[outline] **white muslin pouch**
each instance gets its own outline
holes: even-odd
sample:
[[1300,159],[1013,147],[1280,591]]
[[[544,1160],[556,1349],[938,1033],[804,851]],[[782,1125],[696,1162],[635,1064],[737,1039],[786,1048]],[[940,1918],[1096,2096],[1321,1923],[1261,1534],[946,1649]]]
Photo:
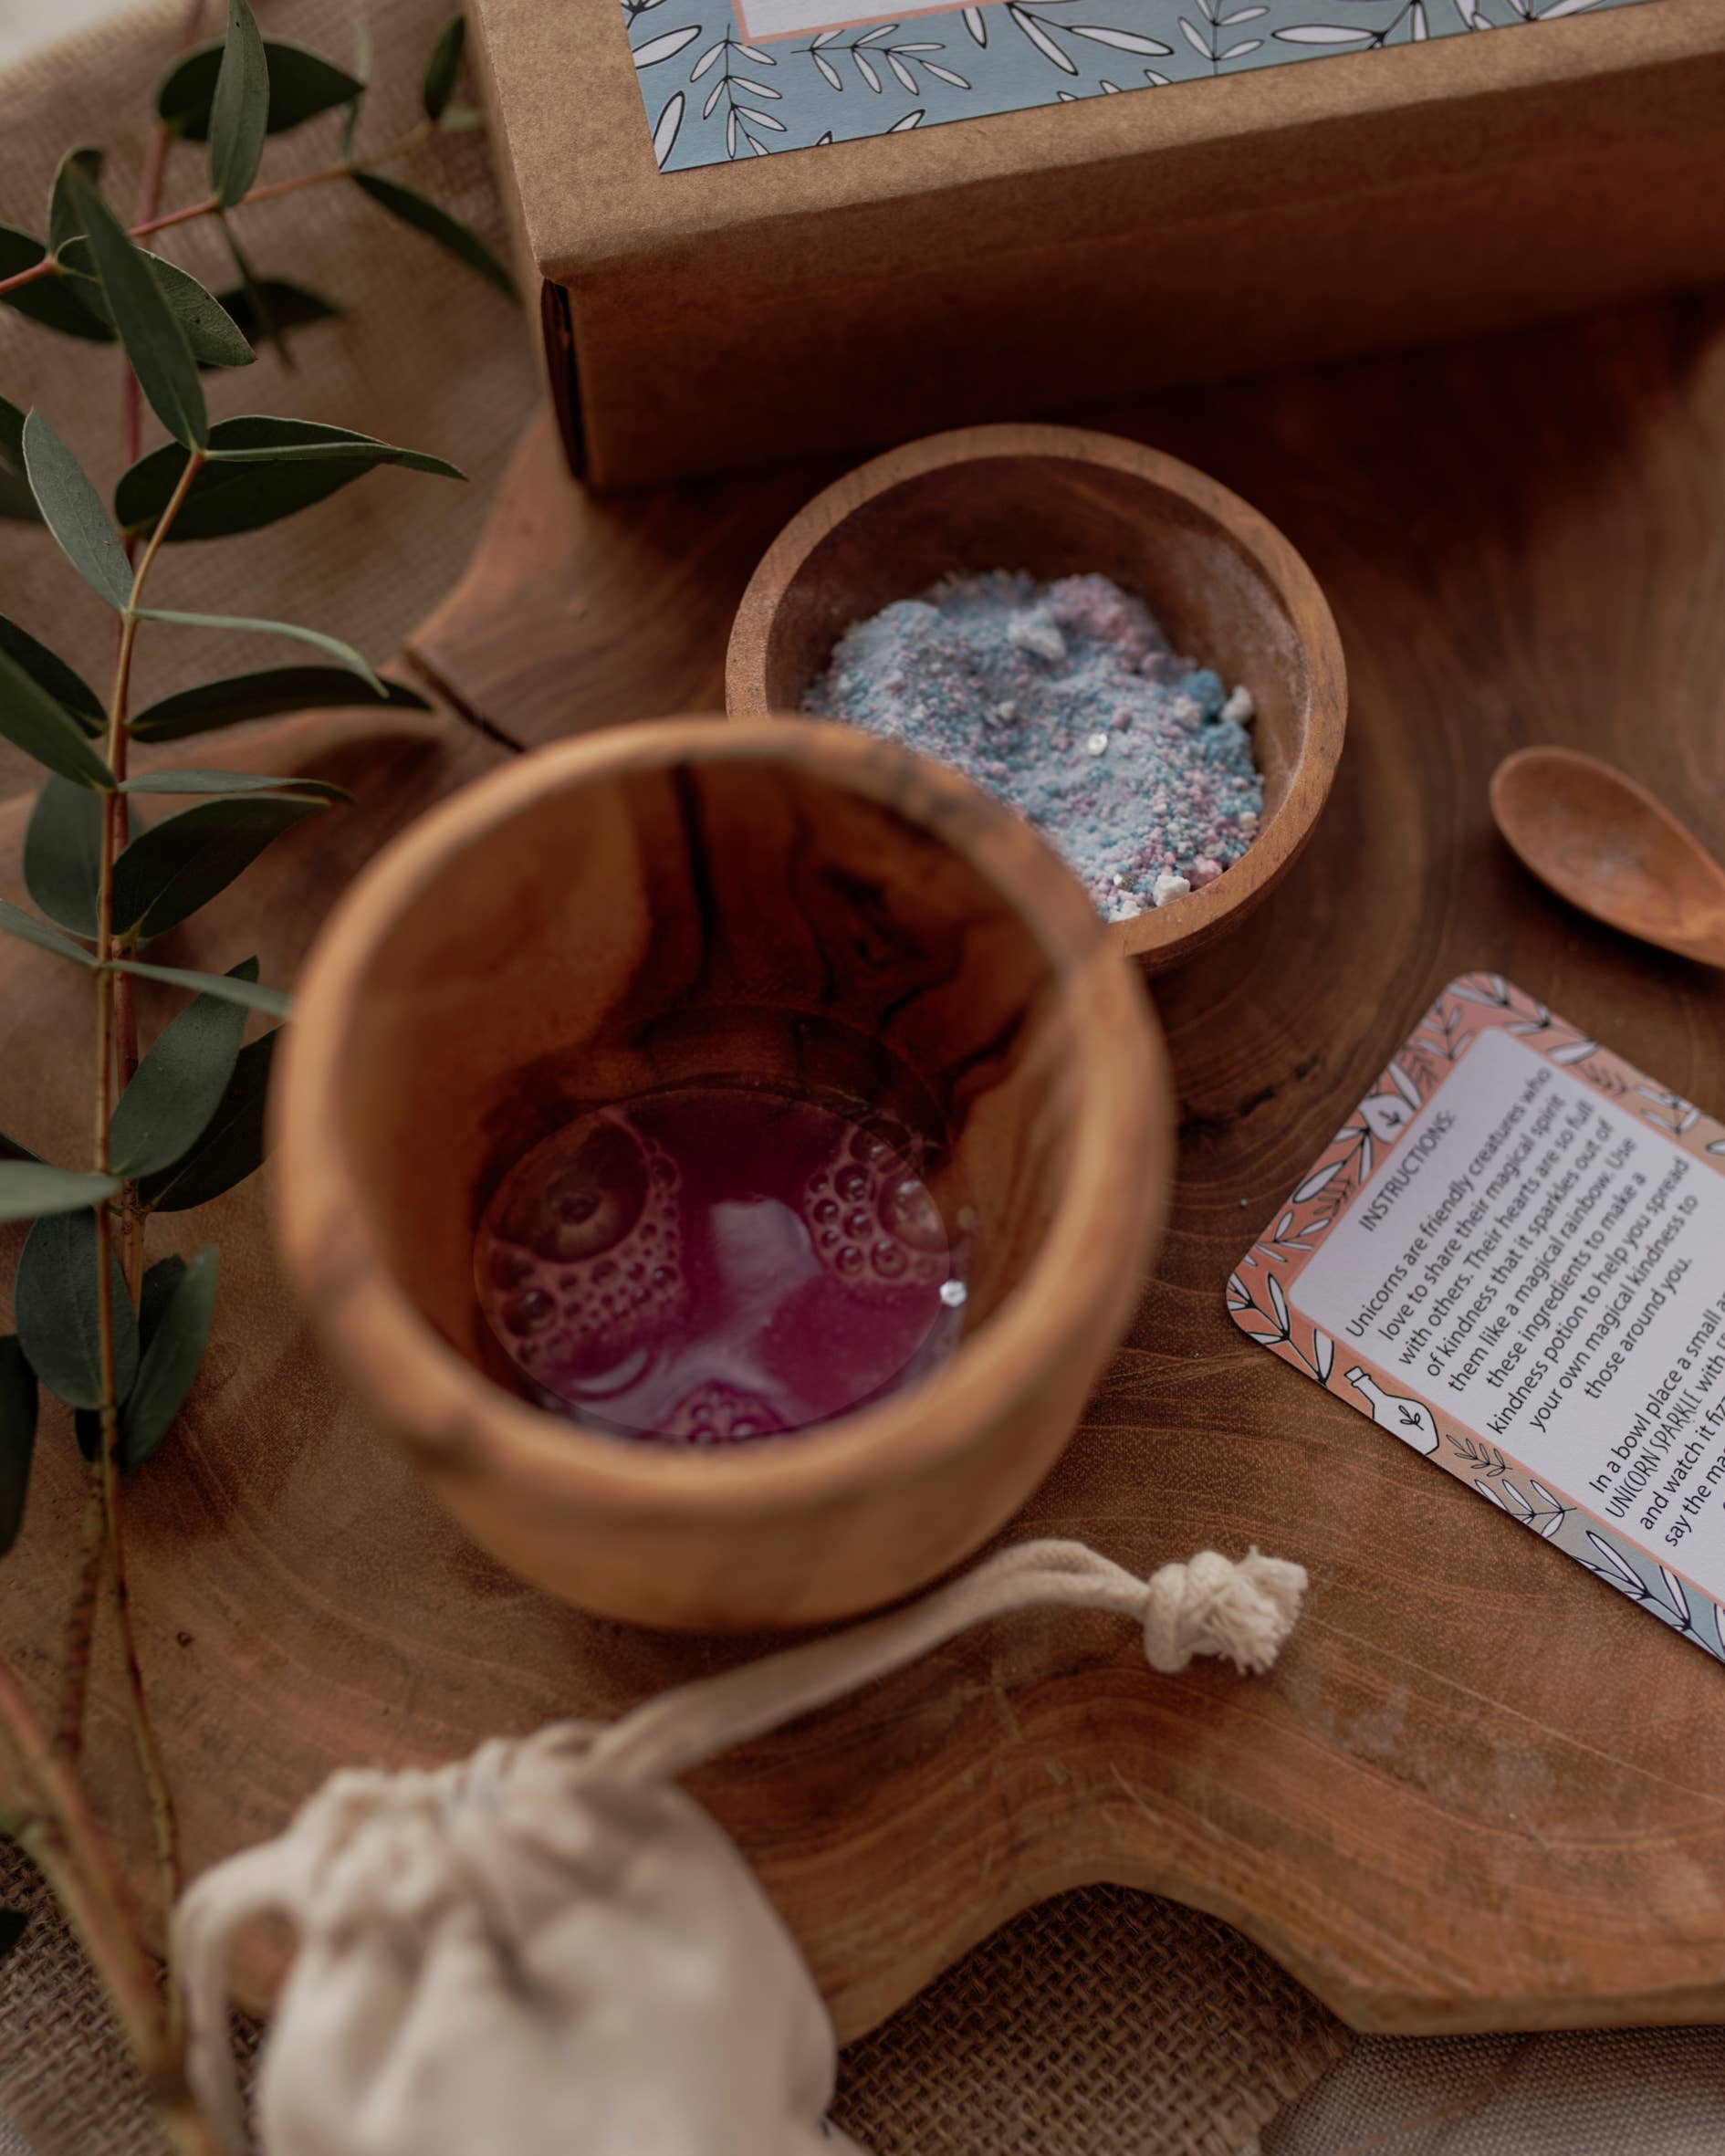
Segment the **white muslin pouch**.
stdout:
[[1228,1657],[1244,1672],[1268,1668],[1295,1619],[1306,1576],[1299,1566],[1253,1553],[1238,1564],[1209,1552],[1143,1580],[1080,1544],[1036,1541],[1008,1549],[920,1600],[887,1615],[662,1694],[611,1724],[560,1722],[523,1740],[489,1740],[465,1761],[434,1771],[336,1773],[278,1837],[215,1866],[183,1895],[175,1918],[175,1949],[187,2004],[191,2080],[227,2147],[239,2152],[246,2134],[227,2027],[227,1961],[235,1933],[255,1918],[289,1918],[299,1941],[262,2048],[254,2117],[264,2156],[828,2156],[862,2151],[826,2119],[836,2076],[834,2031],[796,1944],[735,1847],[674,1778],[708,1759],[906,1663],[973,1623],[1040,1603],[1114,1610],[1141,1623],[1151,1667],[1174,1672],[1200,1652]]

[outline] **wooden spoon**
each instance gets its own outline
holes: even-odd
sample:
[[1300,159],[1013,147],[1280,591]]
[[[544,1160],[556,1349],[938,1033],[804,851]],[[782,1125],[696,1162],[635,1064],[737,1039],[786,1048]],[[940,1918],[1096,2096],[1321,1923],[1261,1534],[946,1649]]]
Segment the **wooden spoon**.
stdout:
[[1621,932],[1708,965],[1725,968],[1725,869],[1647,789],[1611,765],[1582,751],[1558,748],[1531,748],[1512,753],[1497,767],[1490,786],[1490,808],[1502,836],[1529,869],[1569,902]]

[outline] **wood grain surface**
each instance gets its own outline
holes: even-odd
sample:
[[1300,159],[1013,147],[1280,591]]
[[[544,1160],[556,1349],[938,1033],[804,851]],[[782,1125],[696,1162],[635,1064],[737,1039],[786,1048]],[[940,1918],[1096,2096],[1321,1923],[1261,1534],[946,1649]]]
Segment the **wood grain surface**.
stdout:
[[[1207,468],[1271,516],[1310,561],[1339,619],[1353,685],[1349,745],[1325,818],[1285,883],[1239,934],[1156,985],[1183,1107],[1179,1188],[1157,1275],[1072,1449],[1010,1532],[1078,1533],[1131,1565],[1254,1541],[1312,1569],[1308,1612],[1272,1676],[1247,1682],[1213,1665],[1155,1680],[1116,1626],[1051,1619],[1003,1625],[718,1765],[695,1785],[748,1852],[805,1945],[845,2035],[873,2023],[1009,1912],[1071,1882],[1107,1878],[1158,1889],[1239,1922],[1359,2027],[1423,2030],[1725,2018],[1725,1679],[1716,1664],[1239,1336],[1222,1306],[1225,1275],[1442,981],[1470,966],[1500,970],[1703,1104],[1725,1102],[1725,982],[1596,928],[1532,882],[1490,829],[1488,774],[1513,746],[1566,739],[1612,757],[1663,790],[1715,851],[1725,845],[1725,300],[1714,295],[1494,340],[1160,399],[1093,415]],[[353,1759],[434,1760],[560,1712],[610,1713],[654,1686],[746,1650],[589,1621],[516,1584],[467,1544],[319,1367],[270,1255],[262,1191],[230,1203],[225,1292],[213,1363],[182,1436],[132,1485],[132,1543],[145,1659],[176,1765],[193,1868],[274,1829],[330,1767]],[[247,748],[267,769],[292,752],[361,792],[362,807],[294,835],[219,908],[220,947],[183,939],[186,960],[231,963],[256,940],[270,978],[290,968],[339,883],[422,803],[508,750],[620,717],[716,705],[731,608],[772,532],[831,472],[793,474],[600,506],[565,490],[544,429],[524,446],[492,553],[413,644],[443,708],[423,727],[318,721]],[[28,1143],[74,1146],[83,1054],[68,968],[8,947],[0,994],[6,1122]],[[21,1552],[0,1574],[0,1619],[40,1686],[63,1605],[79,1481],[67,1433],[49,1424]],[[131,1846],[143,1846],[111,1674],[97,1696],[93,1764]]]

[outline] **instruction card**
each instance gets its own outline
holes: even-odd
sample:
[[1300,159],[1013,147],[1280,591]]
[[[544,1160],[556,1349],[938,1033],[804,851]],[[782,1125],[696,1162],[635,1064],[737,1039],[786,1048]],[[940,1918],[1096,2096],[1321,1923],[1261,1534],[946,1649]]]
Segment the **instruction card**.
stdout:
[[1228,1308],[1248,1334],[1721,1660],[1725,1651],[1725,1128],[1495,975],[1473,974],[1453,981],[1228,1282]]

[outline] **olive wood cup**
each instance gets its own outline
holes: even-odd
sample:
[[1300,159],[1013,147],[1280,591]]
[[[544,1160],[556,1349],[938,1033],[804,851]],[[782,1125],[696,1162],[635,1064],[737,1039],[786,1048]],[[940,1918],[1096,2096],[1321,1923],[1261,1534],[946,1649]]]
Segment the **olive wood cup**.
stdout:
[[737,611],[727,663],[727,704],[734,719],[799,712],[846,627],[958,571],[1027,570],[1040,580],[1099,571],[1145,600],[1176,649],[1251,692],[1258,710],[1252,738],[1266,791],[1263,826],[1245,854],[1211,884],[1110,928],[1113,944],[1152,972],[1186,959],[1239,922],[1281,879],[1309,836],[1327,795],[1343,741],[1346,704],[1344,663],[1333,616],[1311,571],[1285,538],[1239,497],[1189,466],[1129,440],[1072,427],[1016,424],[959,430],[923,439],[877,457],[827,488],[789,522],[760,563]]
[[[788,1625],[843,1616],[911,1591],[973,1550],[1018,1507],[1059,1454],[1133,1308],[1163,1219],[1172,1157],[1172,1092],[1160,1037],[1141,989],[1063,863],[1028,826],[953,772],[852,729],[799,722],[743,727],[685,718],[607,729],[520,759],[444,803],[377,858],[339,906],[308,962],[275,1104],[281,1232],[289,1270],[325,1342],[467,1531],[513,1570],[568,1600],[614,1617],[682,1627]],[[935,1106],[976,1225],[964,1333],[950,1359],[915,1383],[819,1429],[706,1450],[631,1441],[540,1410],[513,1383],[477,1304],[472,1268],[476,1225],[506,1169],[528,1146],[593,1104],[718,1075],[868,1103],[912,1084]]]

